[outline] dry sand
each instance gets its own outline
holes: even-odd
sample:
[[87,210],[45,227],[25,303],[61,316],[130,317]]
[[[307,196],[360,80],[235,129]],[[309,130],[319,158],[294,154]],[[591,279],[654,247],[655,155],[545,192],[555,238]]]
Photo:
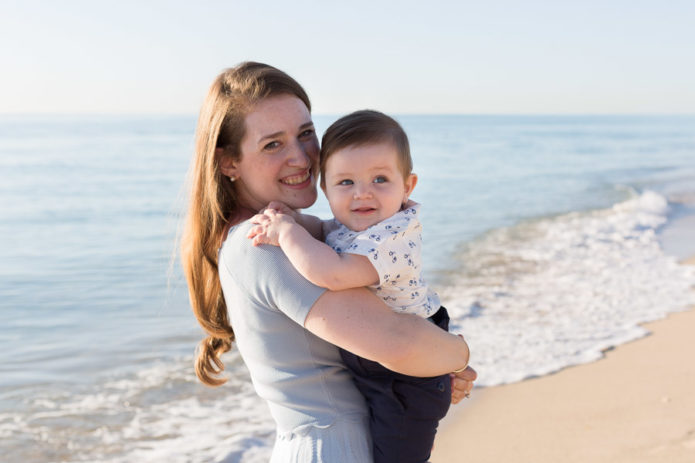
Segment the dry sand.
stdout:
[[[607,352],[604,358],[594,363],[572,367],[555,374],[514,384],[476,390],[464,404],[453,407],[441,427],[432,457],[432,463],[462,462],[468,463],[543,462],[637,463],[644,462],[695,463],[695,308],[646,325],[651,335]],[[695,264],[695,258],[690,258],[684,263]]]

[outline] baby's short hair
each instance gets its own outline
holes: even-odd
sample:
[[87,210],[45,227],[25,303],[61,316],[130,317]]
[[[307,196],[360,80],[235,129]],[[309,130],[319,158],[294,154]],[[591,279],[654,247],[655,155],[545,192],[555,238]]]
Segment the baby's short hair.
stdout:
[[325,188],[325,169],[327,161],[333,153],[347,147],[390,142],[397,150],[399,166],[405,180],[412,173],[412,160],[407,135],[398,122],[387,115],[373,110],[360,110],[347,115],[337,120],[327,129],[322,138],[320,157],[321,186]]

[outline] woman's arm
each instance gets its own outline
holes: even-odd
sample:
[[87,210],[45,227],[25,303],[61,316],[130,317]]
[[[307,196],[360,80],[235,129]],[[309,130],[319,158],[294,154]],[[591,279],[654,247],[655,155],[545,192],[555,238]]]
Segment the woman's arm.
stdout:
[[422,377],[439,375],[466,368],[469,358],[469,349],[463,338],[446,332],[423,318],[415,315],[395,313],[378,299],[374,294],[364,288],[357,288],[337,292],[327,291],[317,299],[307,316],[304,323],[305,328],[327,341],[360,356],[380,363],[387,368],[403,374]]
[[273,209],[266,209],[263,213],[255,216],[250,221],[256,225],[249,232],[247,237],[253,239],[253,245],[266,244],[280,246],[294,267],[308,280],[314,284],[334,291],[371,285],[379,282],[379,277],[377,271],[366,256],[343,253],[338,255],[329,245],[317,240],[302,226],[297,223],[291,215],[279,212]]

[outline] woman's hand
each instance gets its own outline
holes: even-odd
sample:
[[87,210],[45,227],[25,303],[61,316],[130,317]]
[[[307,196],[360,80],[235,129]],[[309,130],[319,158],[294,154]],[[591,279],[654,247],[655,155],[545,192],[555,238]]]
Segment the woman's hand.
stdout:
[[282,212],[270,207],[274,204],[279,204],[292,211],[281,203],[270,203],[268,207],[260,213],[251,218],[250,222],[256,225],[250,229],[247,238],[252,239],[252,244],[255,246],[266,244],[278,246],[283,233],[287,233],[294,226],[298,226],[294,219],[291,215]]
[[477,372],[469,366],[466,369],[458,373],[450,373],[452,395],[451,400],[452,404],[457,404],[464,398],[468,398],[473,388],[473,383],[477,378]]

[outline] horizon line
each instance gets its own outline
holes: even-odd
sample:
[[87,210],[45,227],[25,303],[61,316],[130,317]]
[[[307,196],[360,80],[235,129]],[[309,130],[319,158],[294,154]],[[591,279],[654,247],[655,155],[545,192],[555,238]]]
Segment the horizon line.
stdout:
[[[656,116],[673,117],[695,117],[695,111],[691,112],[637,112],[633,113],[609,112],[508,112],[496,112],[492,113],[472,112],[384,112],[393,116],[468,116],[485,117],[508,117],[512,116],[533,117],[630,117],[652,117]],[[198,112],[121,112],[83,111],[69,112],[48,111],[44,112],[0,112],[0,118],[9,117],[46,117],[53,116],[58,117],[62,116],[69,117],[89,116],[112,117],[198,117]],[[312,113],[312,116],[340,116],[351,112],[328,112]]]

